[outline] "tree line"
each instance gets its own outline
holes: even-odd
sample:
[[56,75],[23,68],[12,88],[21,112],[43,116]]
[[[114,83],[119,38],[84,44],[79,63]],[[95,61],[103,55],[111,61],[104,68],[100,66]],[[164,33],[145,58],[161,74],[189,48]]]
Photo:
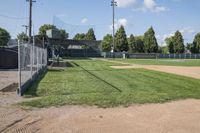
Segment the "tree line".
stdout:
[[[167,45],[162,47],[158,45],[157,41],[153,27],[151,27],[145,32],[143,36],[134,36],[132,33],[128,38],[125,31],[125,29],[122,25],[117,31],[115,35],[115,44],[114,48],[115,52],[123,52],[123,51],[131,53],[165,53],[165,54],[169,53],[173,54],[174,53],[184,53],[188,50],[192,53],[200,53],[200,33],[197,34],[194,39],[193,43],[188,43],[186,47],[184,44],[184,40],[182,35],[181,32],[177,31],[175,32],[174,36],[169,37],[165,39],[165,41]],[[102,43],[102,50],[105,52],[110,52],[113,46],[113,36],[110,34],[108,34],[103,38]]]
[[[126,32],[124,26],[120,26],[115,35],[115,44],[114,48],[115,52],[124,52],[122,51],[133,53],[172,53],[170,54],[177,53],[183,53],[189,50],[193,53],[200,53],[200,33],[196,34],[193,43],[188,43],[185,47],[184,42],[184,40],[182,35],[181,32],[177,31],[175,32],[174,36],[169,37],[165,39],[167,46],[160,47],[157,42],[157,41],[153,27],[151,27],[141,36],[135,36],[131,33],[130,37],[127,37]],[[42,38],[46,36],[46,31],[51,29],[54,30],[58,31],[60,34],[61,39],[67,39],[69,38],[69,34],[63,29],[59,29],[55,26],[50,24],[44,24],[39,28],[39,32],[38,34],[39,38]],[[104,52],[109,52],[112,50],[113,44],[113,36],[110,34],[106,34],[108,35],[104,36],[101,44],[103,53]],[[96,40],[96,37],[93,28],[89,29],[87,33],[78,33],[72,38],[75,40]],[[0,29],[0,46],[6,46],[8,42],[10,39],[10,34],[5,29],[1,28]],[[17,38],[22,41],[26,41],[28,40],[28,36],[23,32],[19,34],[18,33]]]
[[[64,29],[60,29],[53,25],[49,24],[46,24],[42,25],[39,29],[39,31],[38,35],[40,38],[48,36],[46,34],[47,29],[48,30],[52,30],[57,31],[60,35],[60,39],[68,39],[69,37],[69,33],[67,33]],[[73,38],[73,40],[96,40],[96,35],[95,37],[94,30],[91,28],[90,28],[87,33],[77,33]],[[23,32],[19,34],[18,34],[17,38],[20,40],[24,40],[24,41],[28,40],[28,36]]]
[[[115,52],[124,52],[122,51],[133,53],[158,53],[159,51],[159,47],[156,39],[155,34],[153,27],[151,27],[145,32],[143,36],[134,36],[132,33],[128,39],[125,30],[125,29],[122,25],[117,31],[115,35],[115,44],[114,48]],[[113,43],[113,39],[112,35],[108,34],[103,38],[102,45],[102,50],[105,52],[109,52],[112,48]]]

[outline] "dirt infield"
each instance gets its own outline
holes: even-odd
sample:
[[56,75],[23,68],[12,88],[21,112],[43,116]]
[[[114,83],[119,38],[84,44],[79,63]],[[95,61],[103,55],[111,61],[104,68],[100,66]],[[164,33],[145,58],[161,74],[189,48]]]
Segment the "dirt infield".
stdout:
[[184,76],[200,79],[200,67],[188,67],[172,66],[167,66],[151,65],[130,65],[126,66],[111,66],[112,68],[119,69],[126,69],[141,68],[151,70],[163,72],[179,75]]
[[104,61],[116,63],[123,64],[123,66],[111,66],[112,68],[117,69],[128,69],[141,68],[149,70],[153,70],[156,71],[169,73],[183,76],[190,77],[198,79],[200,79],[200,67],[192,67],[176,66],[171,66],[155,65],[143,65],[135,64],[125,63],[118,61],[114,61],[102,59]]
[[0,70],[0,90],[1,90],[6,87],[10,85],[18,83],[18,71],[17,70],[3,71]]
[[[5,133],[10,132],[27,133],[36,132],[41,133],[48,132],[61,133],[59,132],[72,133],[148,133],[199,133],[200,129],[200,100],[187,100],[179,101],[163,104],[134,105],[127,108],[122,107],[105,109],[93,107],[75,106],[66,106],[58,108],[55,107],[43,109],[23,110],[16,106],[14,106],[10,103],[16,103],[23,99],[18,98],[12,94],[5,94],[4,98],[7,99],[12,96],[11,100],[6,100],[10,102],[1,103],[0,108],[0,132]],[[0,94],[0,98],[2,98],[2,94]]]

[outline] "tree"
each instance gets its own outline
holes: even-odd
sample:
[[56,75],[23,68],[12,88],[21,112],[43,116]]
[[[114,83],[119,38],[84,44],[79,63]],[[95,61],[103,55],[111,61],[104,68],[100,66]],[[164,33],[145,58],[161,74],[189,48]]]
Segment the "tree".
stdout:
[[46,31],[51,29],[54,30],[52,29],[57,30],[58,30],[56,27],[56,26],[49,24],[46,24],[42,25],[39,29],[39,35],[44,37],[45,35],[46,37]]
[[148,53],[157,53],[158,51],[158,44],[156,39],[155,34],[153,27],[150,27],[147,32],[145,32],[144,36],[144,40],[145,52]]
[[176,32],[173,38],[174,49],[175,53],[184,53],[185,51],[185,49],[183,37],[181,33],[182,32],[177,31]]
[[0,46],[7,46],[7,44],[9,41],[11,37],[10,36],[9,32],[2,28],[0,28]]
[[163,46],[159,47],[158,53],[167,54],[168,54],[168,50],[169,51],[167,46]]
[[68,39],[69,35],[64,29],[60,29],[59,31],[60,33],[61,39],[66,40],[64,39]]
[[194,43],[187,43],[186,48],[188,50],[192,53],[196,53],[196,50],[193,44]]
[[89,29],[85,36],[85,40],[96,40],[96,39],[93,28],[92,28],[90,29]]
[[196,34],[194,39],[192,47],[193,47],[193,51],[190,52],[196,53],[200,53],[200,33],[199,33],[197,34]]
[[173,37],[169,37],[165,39],[165,41],[167,45],[169,53],[173,54],[174,52],[174,46],[173,41]]
[[27,42],[28,40],[28,36],[23,32],[17,35],[17,39],[23,42]]
[[129,52],[134,53],[138,52],[137,51],[137,48],[135,38],[131,33],[130,38],[128,38]]
[[129,52],[136,53],[143,53],[144,51],[143,36],[139,36],[135,37],[131,34],[129,39],[128,40],[129,48]]
[[116,33],[115,38],[115,50],[118,52],[128,51],[128,45],[127,36],[125,30],[123,26],[121,26]]
[[103,41],[101,43],[102,47],[102,51],[105,52],[110,52],[111,51],[111,47],[113,39],[112,35],[108,34],[105,36],[104,35]]
[[138,53],[144,53],[145,52],[144,49],[144,43],[143,39],[144,41],[144,36],[136,36],[135,39],[137,50]]
[[74,36],[73,40],[85,40],[85,34],[83,33],[78,33]]

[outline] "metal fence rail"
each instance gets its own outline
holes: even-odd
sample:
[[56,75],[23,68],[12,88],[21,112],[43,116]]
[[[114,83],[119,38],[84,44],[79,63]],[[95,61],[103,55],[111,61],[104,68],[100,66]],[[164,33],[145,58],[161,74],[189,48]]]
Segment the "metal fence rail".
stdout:
[[40,75],[42,71],[46,69],[47,63],[47,49],[45,49],[35,46],[32,44],[28,44],[20,43],[19,41],[18,48],[18,62],[19,76],[18,74],[19,82],[19,86],[18,93],[19,95],[23,95],[23,94],[26,90],[29,85]]
[[112,53],[110,52],[102,52],[101,55],[102,57],[107,58],[125,58],[140,59],[200,59],[200,54],[165,54],[149,53],[135,53],[119,52]]

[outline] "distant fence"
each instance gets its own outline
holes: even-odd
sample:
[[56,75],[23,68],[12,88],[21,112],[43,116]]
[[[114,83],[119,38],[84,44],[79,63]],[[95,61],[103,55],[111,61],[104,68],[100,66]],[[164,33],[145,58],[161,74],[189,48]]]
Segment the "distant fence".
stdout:
[[102,57],[107,58],[126,58],[141,59],[159,59],[157,58],[164,59],[200,59],[200,54],[163,54],[147,53],[140,53],[132,54],[125,52],[117,52],[113,53],[109,52],[102,52],[101,55]]
[[0,69],[17,69],[18,67],[18,54],[17,50],[9,48],[0,48]]
[[64,56],[71,57],[101,57],[101,53],[93,50],[94,49],[89,48],[91,49],[68,49],[63,52],[64,54]]
[[23,95],[23,94],[26,90],[29,85],[41,74],[41,72],[45,70],[47,65],[47,49],[45,49],[38,47],[34,46],[31,44],[19,44],[18,49],[18,60],[19,78],[19,87],[18,91],[19,95]]

